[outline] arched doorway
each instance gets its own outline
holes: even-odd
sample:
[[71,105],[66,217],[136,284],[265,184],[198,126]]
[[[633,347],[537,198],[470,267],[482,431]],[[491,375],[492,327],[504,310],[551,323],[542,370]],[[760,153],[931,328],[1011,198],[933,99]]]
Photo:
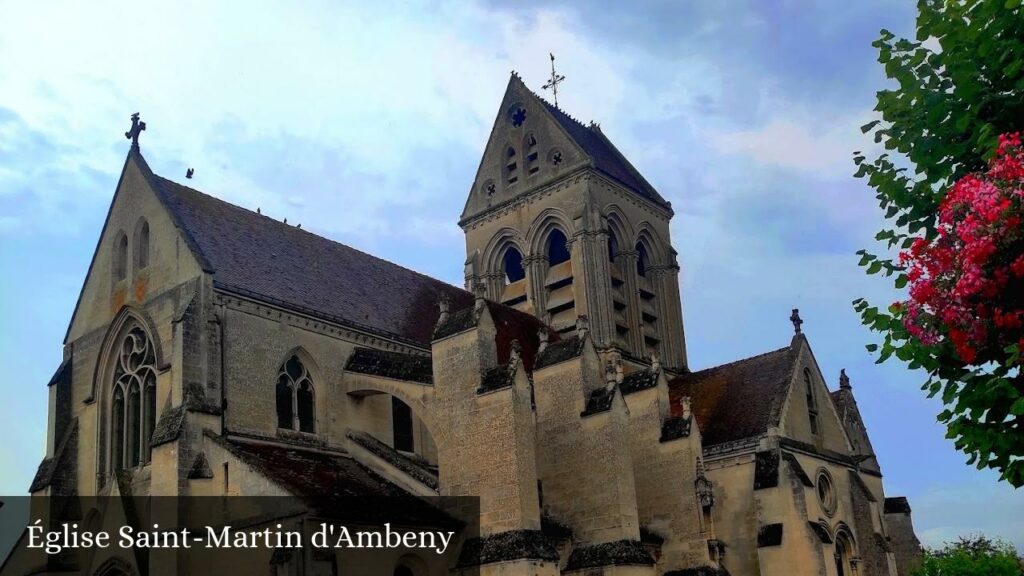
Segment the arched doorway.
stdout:
[[846,530],[842,529],[836,532],[834,548],[834,558],[837,576],[856,576],[856,563],[854,546],[852,538]]

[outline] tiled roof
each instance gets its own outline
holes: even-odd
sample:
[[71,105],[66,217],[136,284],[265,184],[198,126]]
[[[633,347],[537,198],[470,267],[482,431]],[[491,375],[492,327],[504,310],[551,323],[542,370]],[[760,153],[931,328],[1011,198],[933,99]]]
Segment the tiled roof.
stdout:
[[[273,304],[280,305],[353,327],[427,347],[434,338],[455,333],[436,326],[440,311],[438,304],[442,294],[447,294],[453,313],[449,320],[470,318],[475,297],[469,292],[350,247],[226,202],[153,174],[139,152],[133,149],[141,168],[185,235],[186,239],[206,270],[213,273],[215,286]],[[520,340],[524,365],[530,370],[539,344],[538,333],[544,324],[530,315],[488,300],[487,305],[497,327],[498,361],[507,362],[512,340]],[[557,333],[549,330],[549,340],[557,341]]]
[[345,367],[346,371],[429,384],[433,383],[432,362],[431,358],[427,356],[368,348],[357,347],[349,357]]
[[151,447],[156,447],[177,440],[180,436],[184,428],[186,412],[186,406],[183,404],[176,407],[164,409],[158,422],[155,427],[151,440]]
[[692,419],[681,416],[674,416],[665,420],[662,426],[661,433],[659,441],[663,443],[682,438],[689,437],[691,429]]
[[372,522],[394,522],[396,517],[411,525],[451,525],[454,521],[419,498],[415,497],[371,471],[348,455],[331,453],[321,450],[229,439],[207,432],[206,435],[259,472],[324,514],[336,517]]
[[477,393],[482,394],[511,386],[514,382],[513,378],[515,373],[511,367],[505,364],[502,364],[497,366],[489,368],[483,371]]
[[578,356],[582,353],[583,347],[583,340],[575,335],[560,341],[550,343],[538,356],[536,363],[536,368],[541,368],[559,363]]
[[615,388],[602,387],[596,389],[591,392],[584,410],[580,415],[583,417],[610,410],[615,396]]
[[886,497],[884,500],[884,511],[886,514],[897,513],[910,513],[911,509],[907,497]]
[[637,565],[642,566],[651,566],[656,563],[641,541],[621,540],[617,541],[588,545],[579,545],[574,547],[562,572],[570,572],[590,568]]
[[71,372],[71,358],[70,356],[62,361],[49,381],[47,385],[49,387],[58,384],[64,384],[69,380]]
[[626,375],[620,385],[620,389],[623,395],[626,395],[643,390],[655,387],[658,382],[658,376],[660,372],[649,369],[641,369]]
[[350,439],[404,473],[434,490],[438,490],[438,478],[436,473],[428,468],[424,463],[414,459],[398,451],[365,432],[354,430],[349,430],[346,435]]
[[591,159],[596,169],[616,180],[638,194],[660,205],[668,207],[668,203],[643,177],[595,125],[587,126],[573,118],[557,107],[538,97],[558,123]]
[[[57,447],[53,456],[44,458],[40,464],[29,488],[29,492],[33,493],[52,486],[65,478],[71,478],[73,482],[77,452],[78,428],[78,421],[75,417]],[[60,494],[62,490],[68,488],[64,486],[56,486],[55,494]]]
[[539,333],[542,329],[547,331],[549,342],[558,342],[559,334],[545,325],[542,321],[531,315],[509,307],[487,300],[487,305],[497,331],[496,339],[497,359],[500,364],[508,364],[513,340],[518,341],[520,345],[520,357],[528,372],[532,372],[540,343]]
[[533,559],[554,562],[559,561],[559,553],[547,536],[540,530],[512,530],[468,539],[463,545],[457,565],[458,569],[487,564],[493,564],[522,559]]
[[217,287],[294,309],[375,333],[424,345],[429,344],[439,313],[438,301],[441,294],[447,294],[456,308],[471,305],[474,297],[466,291],[339,243],[226,202],[153,174],[140,154],[133,150],[150,183],[167,207],[205,268],[212,273]]
[[670,393],[673,411],[678,411],[680,397],[690,396],[692,410],[698,421],[704,446],[707,447],[757,436],[766,432],[769,427],[777,425],[796,359],[796,352],[791,346],[758,356],[680,376],[670,381]]

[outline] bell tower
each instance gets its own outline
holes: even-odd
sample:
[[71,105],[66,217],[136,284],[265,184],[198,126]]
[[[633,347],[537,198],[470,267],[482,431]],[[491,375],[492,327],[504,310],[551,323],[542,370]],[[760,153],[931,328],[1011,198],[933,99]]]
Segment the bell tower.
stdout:
[[586,316],[594,342],[601,348],[616,348],[635,358],[648,358],[657,353],[664,367],[687,368],[676,251],[671,246],[669,228],[673,208],[622,155],[595,124],[583,124],[529,90],[517,74],[512,73],[459,223],[465,233],[467,248],[465,275],[467,290],[482,289],[488,298],[536,315],[565,336],[576,333],[577,317]]

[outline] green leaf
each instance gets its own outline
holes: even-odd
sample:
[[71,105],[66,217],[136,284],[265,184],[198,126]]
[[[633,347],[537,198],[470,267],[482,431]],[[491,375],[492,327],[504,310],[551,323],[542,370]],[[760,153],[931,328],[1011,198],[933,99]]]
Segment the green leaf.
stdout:
[[875,120],[865,124],[860,127],[862,133],[866,133],[871,130],[881,122],[880,120]]
[[[854,153],[855,176],[867,185],[888,225],[874,237],[890,250],[907,250],[917,238],[935,241],[938,209],[949,187],[965,174],[984,172],[1001,134],[1021,130],[1020,94],[1024,94],[1024,35],[1022,31],[1022,0],[919,0],[914,38],[900,38],[885,28],[871,45],[878,51],[878,61],[888,77],[888,85],[876,91],[875,118],[860,128],[884,149]],[[921,388],[930,396],[941,396],[946,408],[940,418],[946,424],[948,437],[973,465],[997,470],[1001,478],[1016,486],[1024,484],[1024,429],[1007,424],[1023,409],[1021,395],[1008,378],[1020,370],[1021,350],[1008,349],[973,372],[966,368],[947,341],[927,347],[906,332],[901,309],[889,307],[883,312],[859,298],[853,305],[863,324],[881,336],[881,343],[866,346],[880,364],[894,356],[909,367],[926,370],[929,379]],[[859,250],[858,263],[867,274],[889,276],[898,291],[910,286],[904,269],[885,256],[875,256]],[[940,49],[932,51],[921,43],[936,41]],[[964,573],[950,569],[941,573]]]

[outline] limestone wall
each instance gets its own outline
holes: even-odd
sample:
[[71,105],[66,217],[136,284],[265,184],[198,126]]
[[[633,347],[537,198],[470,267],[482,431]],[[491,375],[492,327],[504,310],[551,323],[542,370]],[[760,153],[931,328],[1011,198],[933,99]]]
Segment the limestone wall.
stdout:
[[537,408],[538,470],[544,493],[544,512],[573,530],[575,543],[584,545],[622,540],[639,540],[636,491],[629,439],[629,419],[625,402],[617,391],[608,410],[587,416],[581,416],[591,392],[605,386],[603,369],[596,353],[588,342],[581,357],[538,370],[533,376]]

